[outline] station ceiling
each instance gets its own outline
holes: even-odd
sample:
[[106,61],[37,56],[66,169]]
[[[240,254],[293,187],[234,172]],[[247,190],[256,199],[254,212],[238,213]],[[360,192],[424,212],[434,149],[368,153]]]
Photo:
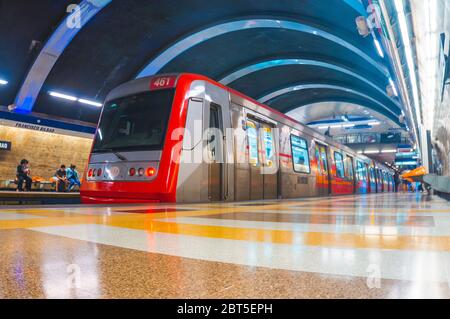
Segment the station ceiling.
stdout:
[[[372,37],[360,37],[354,20],[367,12],[359,0],[241,0],[237,1],[223,0],[156,1],[142,0],[85,0],[77,3],[82,7],[88,8],[93,16],[71,38],[60,36],[56,45],[59,51],[52,55],[52,50],[46,49],[59,34],[67,16],[67,7],[75,2],[62,0],[18,1],[0,0],[0,77],[9,81],[8,85],[0,87],[0,105],[17,104],[18,111],[27,107],[34,112],[74,120],[97,123],[101,108],[55,98],[49,95],[49,91],[57,91],[92,100],[102,102],[110,90],[122,83],[141,76],[172,72],[189,72],[202,74],[221,82],[255,99],[260,100],[283,112],[288,112],[305,105],[322,102],[339,102],[367,107],[397,123],[402,110],[401,100],[387,96],[386,88],[393,73],[387,60],[378,54]],[[49,57],[55,61],[49,63]]]

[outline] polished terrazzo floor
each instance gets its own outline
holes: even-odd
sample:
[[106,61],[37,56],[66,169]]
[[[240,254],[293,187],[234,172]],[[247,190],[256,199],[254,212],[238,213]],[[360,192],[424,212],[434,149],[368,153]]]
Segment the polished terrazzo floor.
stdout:
[[98,207],[0,207],[0,298],[450,298],[450,203],[440,198],[417,194],[377,194],[326,198],[222,204],[182,205],[149,205]]

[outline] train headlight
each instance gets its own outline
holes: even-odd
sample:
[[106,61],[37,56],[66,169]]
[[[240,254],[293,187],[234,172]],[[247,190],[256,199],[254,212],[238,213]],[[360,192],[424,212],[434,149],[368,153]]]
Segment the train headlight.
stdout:
[[88,177],[93,177],[93,169],[90,169],[88,173]]
[[136,174],[136,169],[134,168],[130,168],[129,171],[129,175],[130,177],[134,177]]
[[157,172],[155,168],[151,167],[149,168],[147,168],[146,173],[147,176],[150,177],[151,177],[155,176]]
[[100,177],[102,176],[102,172],[103,173],[101,168],[97,170],[97,176]]
[[145,172],[145,169],[144,168],[140,168],[138,171],[139,176],[144,176]]

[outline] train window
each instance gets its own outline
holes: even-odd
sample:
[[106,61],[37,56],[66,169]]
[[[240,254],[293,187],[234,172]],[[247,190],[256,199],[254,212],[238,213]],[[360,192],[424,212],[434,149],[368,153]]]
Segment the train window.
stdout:
[[366,179],[365,169],[363,163],[362,163],[359,161],[357,161],[357,176],[359,181],[365,181]]
[[346,176],[348,176],[352,181],[354,178],[353,159],[352,157],[351,157],[346,155],[345,166],[346,172]]
[[274,147],[274,142],[273,129],[270,127],[264,127],[263,130],[264,138],[265,158],[265,165],[268,167],[272,167],[274,164],[274,158],[275,154]]
[[371,183],[375,183],[375,174],[374,169],[372,166],[370,169],[370,175]]
[[220,106],[211,103],[210,114],[210,129],[208,133],[207,144],[209,159],[211,161],[220,163],[222,160],[222,147],[223,133],[221,132],[222,128],[221,121],[220,116],[221,118]]
[[311,172],[309,154],[307,141],[295,135],[291,135],[291,146],[293,161],[294,171],[298,173],[304,173],[308,174]]
[[93,153],[110,152],[124,150],[158,150],[162,149],[175,92],[175,90],[170,89],[141,93],[122,98],[117,99],[107,103],[104,108],[102,116],[95,139]]
[[247,121],[247,133],[249,152],[249,160],[250,164],[255,165],[255,166],[259,164],[259,158],[258,137],[258,131],[257,127],[255,123],[251,121]]
[[344,163],[344,159],[342,154],[338,152],[336,152],[334,153],[336,168],[336,176],[340,178],[345,178],[345,172]]
[[323,168],[325,174],[328,174],[328,165],[327,154],[327,150],[325,146],[320,146],[320,154],[322,162]]
[[322,172],[322,167],[320,158],[320,154],[318,145],[316,145],[315,152],[317,162],[317,166],[318,172]]

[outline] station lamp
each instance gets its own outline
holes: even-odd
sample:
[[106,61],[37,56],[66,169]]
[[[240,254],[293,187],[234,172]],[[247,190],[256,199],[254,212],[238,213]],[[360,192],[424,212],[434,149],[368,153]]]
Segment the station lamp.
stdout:
[[57,92],[53,91],[50,91],[49,94],[50,96],[67,100],[75,102],[76,101],[80,103],[97,107],[102,107],[102,103],[86,99],[80,98],[70,95]]
[[369,35],[370,35],[370,30],[366,19],[364,16],[360,16],[356,18],[356,24],[358,31],[361,36],[366,37]]

